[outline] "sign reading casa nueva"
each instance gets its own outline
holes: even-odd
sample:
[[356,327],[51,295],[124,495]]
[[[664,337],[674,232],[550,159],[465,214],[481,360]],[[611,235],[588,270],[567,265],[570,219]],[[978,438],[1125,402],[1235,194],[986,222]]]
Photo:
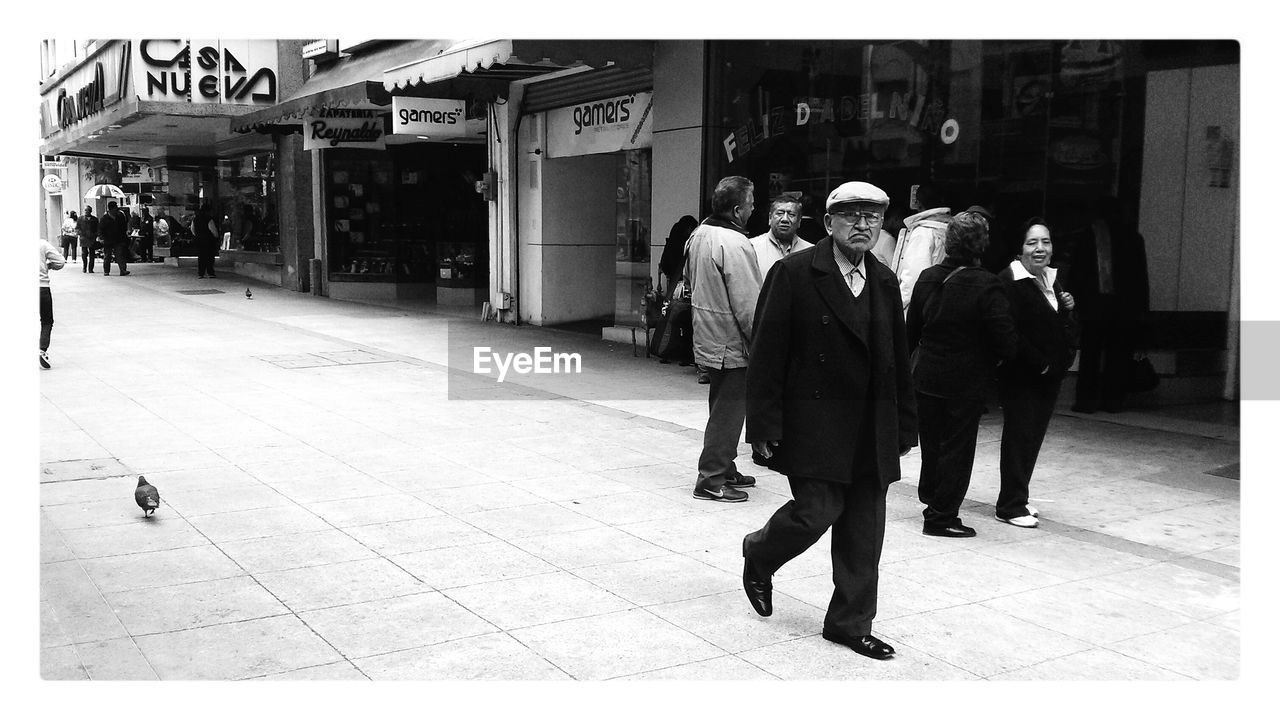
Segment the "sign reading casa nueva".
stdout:
[[612,152],[652,146],[653,108],[653,93],[643,92],[582,103],[569,107],[547,111],[547,153],[550,158]]
[[262,105],[275,103],[277,99],[278,49],[274,40],[151,40],[136,41],[134,85],[140,99],[157,101]]
[[393,96],[392,101],[392,134],[421,135],[432,137],[455,137],[463,135],[465,130],[465,100],[458,100]]

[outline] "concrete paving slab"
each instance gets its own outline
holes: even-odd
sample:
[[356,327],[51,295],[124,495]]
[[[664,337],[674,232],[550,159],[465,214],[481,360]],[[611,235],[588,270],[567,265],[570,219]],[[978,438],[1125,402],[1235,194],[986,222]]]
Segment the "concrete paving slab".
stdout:
[[1159,667],[1105,648],[1095,648],[1004,673],[994,675],[989,679],[1004,681],[1106,681],[1110,682],[1187,680],[1188,676]]
[[442,515],[419,519],[398,521],[350,527],[344,530],[358,541],[381,555],[388,556],[437,548],[464,547],[496,539],[467,521]]
[[606,527],[513,538],[509,542],[559,568],[569,570],[603,564],[656,557],[666,554],[671,551],[635,535],[629,527],[620,529]]
[[425,592],[300,613],[299,617],[314,631],[350,659],[354,659],[425,646],[461,638],[494,632],[497,628],[437,592]]
[[891,634],[878,632],[877,636],[894,646],[898,652],[892,661],[877,661],[857,655],[850,649],[823,639],[818,634],[741,653],[740,658],[785,680],[808,681],[965,680],[979,679],[977,675],[917,649],[908,647]]
[[105,598],[133,637],[286,614],[288,610],[249,575],[227,578],[106,594]]
[[209,540],[200,533],[186,520],[174,514],[156,514],[147,520],[123,525],[62,530],[59,535],[74,556],[82,559],[99,558],[210,545]]
[[568,674],[506,633],[491,633],[415,649],[356,659],[356,666],[374,680],[435,680],[446,678],[457,680],[498,680],[515,681],[572,679]]
[[91,642],[128,636],[127,632],[81,565],[75,561],[42,564],[40,570],[41,629],[57,628],[53,633],[42,632],[42,645]]
[[376,559],[377,554],[345,533],[335,529],[278,535],[267,538],[222,542],[218,547],[248,573],[256,575],[262,573],[357,560]]
[[724,651],[686,631],[672,625],[643,610],[636,609],[590,617],[574,619],[510,632],[513,637],[575,678],[582,680],[603,680],[725,655]]
[[777,680],[780,679],[751,664],[735,656],[723,656],[718,658],[612,678],[610,680],[623,681],[725,681],[751,682],[765,680]]
[[285,505],[277,507],[212,514],[188,518],[194,526],[214,543],[219,543],[329,529],[329,525],[312,513],[297,505]]
[[753,612],[743,612],[749,605],[743,592],[739,590],[651,605],[645,609],[675,626],[685,630],[730,653],[737,654],[749,650],[812,635],[821,629],[825,610],[796,600],[778,586],[774,594],[774,613],[769,617],[762,617]]
[[1109,649],[1162,668],[1201,680],[1234,680],[1239,679],[1240,633],[1210,623],[1194,623],[1112,644]]
[[84,668],[74,647],[70,646],[44,647],[40,652],[40,677],[46,681],[69,680],[90,680],[89,672]]
[[89,643],[78,644],[74,649],[90,680],[121,681],[146,681],[159,679],[156,673],[146,660],[132,638],[120,638]]
[[1223,582],[1222,578],[1202,572],[1181,567],[1172,563],[1158,563],[1143,568],[1107,575],[1096,579],[1097,586],[1118,594],[1150,603],[1201,620],[1240,609],[1239,583]]
[[274,617],[212,626],[135,638],[144,656],[162,680],[236,680],[340,661],[341,655],[292,615]]
[[413,495],[392,490],[390,492],[356,499],[344,499],[304,504],[306,509],[335,527],[342,528],[406,520],[420,519],[442,515],[443,511]]
[[242,569],[217,548],[211,545],[196,546],[85,559],[80,561],[96,586],[104,593],[137,590],[232,577],[245,574]]
[[982,605],[963,605],[913,615],[877,623],[877,634],[895,646],[899,653],[925,653],[984,678],[1091,648],[1091,644],[1017,618]]
[[1188,624],[1191,618],[1155,605],[1104,590],[1094,580],[1081,580],[985,601],[980,605],[1096,645],[1106,645],[1134,637]]
[[739,577],[682,555],[665,555],[652,558],[591,566],[577,569],[574,574],[639,606],[643,606],[708,596],[722,591],[726,587],[732,587]]
[[433,588],[448,589],[557,571],[556,567],[521,549],[503,541],[494,541],[458,547],[451,547],[394,555],[395,563]]
[[499,538],[510,541],[525,536],[550,534],[605,527],[605,524],[562,506],[546,503],[472,513],[463,516],[466,522]]
[[[882,564],[881,571],[912,579],[974,602],[1064,583],[1062,578],[969,550],[961,550],[957,552]],[[963,543],[965,540],[946,539],[947,542]],[[957,572],[955,568],[964,568],[964,572]]]
[[341,562],[277,571],[259,573],[254,576],[268,591],[295,612],[332,607],[420,593],[432,589],[385,558]]
[[339,662],[249,678],[255,681],[370,681],[369,677],[356,668],[349,660]]
[[474,613],[505,630],[554,623],[564,620],[611,613],[633,607],[632,603],[587,581],[563,571],[481,584],[446,590],[442,592]]

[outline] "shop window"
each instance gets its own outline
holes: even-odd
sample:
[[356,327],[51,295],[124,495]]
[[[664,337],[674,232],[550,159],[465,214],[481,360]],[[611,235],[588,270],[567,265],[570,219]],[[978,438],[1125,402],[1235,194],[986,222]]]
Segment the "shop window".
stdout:
[[335,281],[362,281],[435,283],[449,287],[480,287],[487,283],[488,226],[486,202],[475,191],[475,183],[485,171],[485,147],[420,144],[394,147],[381,151],[335,149],[324,151],[325,232],[327,236],[330,278]]
[[218,162],[215,206],[222,233],[222,249],[276,253],[280,251],[277,194],[276,157],[274,152],[263,152]]

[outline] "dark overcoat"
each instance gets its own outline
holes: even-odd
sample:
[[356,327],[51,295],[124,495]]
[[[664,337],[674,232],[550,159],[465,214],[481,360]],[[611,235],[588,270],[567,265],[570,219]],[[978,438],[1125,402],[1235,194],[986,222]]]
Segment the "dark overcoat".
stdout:
[[811,248],[791,254],[774,264],[765,280],[757,306],[747,379],[747,441],[780,441],[768,466],[786,475],[844,483],[852,482],[855,454],[865,421],[869,423],[882,488],[901,478],[899,455],[917,444],[916,406],[908,366],[905,327],[897,277],[869,252],[864,255],[867,280],[860,301],[868,301],[869,320],[860,321],[854,310],[854,298],[835,262],[830,235]]

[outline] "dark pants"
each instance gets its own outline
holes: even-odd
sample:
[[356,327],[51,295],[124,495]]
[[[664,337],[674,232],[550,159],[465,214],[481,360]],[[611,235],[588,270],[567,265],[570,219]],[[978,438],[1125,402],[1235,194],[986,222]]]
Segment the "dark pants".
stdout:
[[40,342],[40,349],[42,352],[48,349],[50,344],[52,327],[54,323],[53,312],[53,303],[50,287],[40,287],[39,302],[39,307],[41,327]]
[[1000,490],[995,514],[1000,518],[1009,519],[1027,515],[1026,505],[1029,497],[1029,484],[1056,402],[1061,383],[1060,376],[1049,379],[1002,379],[999,388],[999,396],[1004,418],[1000,450]]
[[150,263],[154,261],[153,248],[153,242],[145,239],[138,242],[138,253],[140,262]]
[[984,404],[979,400],[944,398],[917,392],[920,444],[922,461],[918,490],[919,500],[927,505],[923,512],[925,525],[937,528],[945,527],[958,519],[958,513],[970,483],[975,453],[978,427]]
[[1127,375],[1134,348],[1134,339],[1138,329],[1136,322],[1122,311],[1114,296],[1102,295],[1080,306],[1080,327],[1081,337],[1079,363],[1074,408],[1085,411],[1093,411],[1099,408],[1113,412],[1122,410],[1126,389]]
[[93,272],[96,264],[96,253],[91,244],[81,246],[81,260],[84,272]]
[[743,553],[759,571],[770,575],[814,544],[830,527],[834,590],[824,622],[825,629],[849,637],[868,635],[877,610],[878,568],[883,544],[886,494],[872,463],[854,474],[853,482],[847,484],[795,477],[788,478],[793,498],[776,511],[763,528],[746,536]]
[[739,475],[735,462],[740,437],[745,422],[746,406],[746,382],[747,368],[710,369],[709,416],[704,435],[704,446],[698,462],[698,487],[714,490],[720,488],[728,479]]
[[196,240],[196,245],[197,255],[198,275],[211,277],[216,276],[214,269],[214,265],[215,251],[216,247],[214,241],[200,240]]
[[62,236],[61,243],[61,248],[64,258],[75,262],[76,258],[77,238],[73,236]]
[[110,267],[112,262],[113,254],[121,276],[127,271],[127,262],[128,252],[127,243],[122,243],[118,244],[108,244],[104,245],[104,253],[103,274],[110,274]]

